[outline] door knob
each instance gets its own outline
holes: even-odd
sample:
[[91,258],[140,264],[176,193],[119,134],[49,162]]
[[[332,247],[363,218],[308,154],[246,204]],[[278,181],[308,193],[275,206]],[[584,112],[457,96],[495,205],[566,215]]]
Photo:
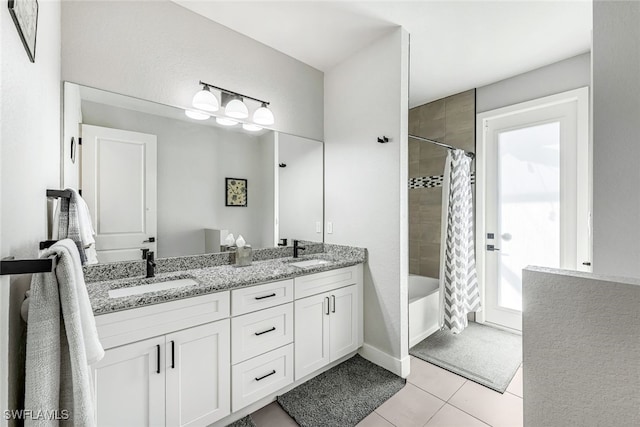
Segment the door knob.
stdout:
[[149,237],[148,239],[143,241],[143,243],[151,243],[155,242],[155,237]]

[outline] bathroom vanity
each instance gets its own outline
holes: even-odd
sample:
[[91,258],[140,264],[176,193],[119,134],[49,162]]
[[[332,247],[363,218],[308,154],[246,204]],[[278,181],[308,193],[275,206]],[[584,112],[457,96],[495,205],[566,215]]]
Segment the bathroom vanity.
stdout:
[[[320,253],[298,259],[278,258],[256,262],[250,267],[237,268],[230,264],[164,273],[153,279],[127,278],[87,283],[99,334],[106,353],[104,359],[93,367],[98,425],[134,425],[205,426],[224,419],[222,425],[244,415],[352,355],[363,343],[363,274],[364,250],[361,255]],[[136,287],[160,284],[160,290],[139,294]],[[184,285],[185,277],[196,283]]]

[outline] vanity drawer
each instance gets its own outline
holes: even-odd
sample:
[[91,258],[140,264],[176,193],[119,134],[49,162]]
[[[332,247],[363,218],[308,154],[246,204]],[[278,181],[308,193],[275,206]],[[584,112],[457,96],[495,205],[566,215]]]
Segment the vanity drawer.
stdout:
[[232,306],[232,316],[240,315],[286,303],[293,301],[293,279],[275,282],[233,290],[231,298]]
[[206,295],[178,300],[95,316],[97,330],[101,344],[106,349],[191,327],[229,317],[230,305],[230,291],[224,291]]
[[293,343],[286,346],[236,365],[232,366],[232,411],[236,411],[270,394],[279,390],[293,382]]
[[293,342],[293,303],[287,304],[232,318],[231,326],[232,336],[232,364],[235,364],[277,348],[289,343]]
[[362,265],[358,265],[349,267],[312,274],[295,278],[295,298],[298,299],[325,292],[342,287],[358,283],[361,274]]

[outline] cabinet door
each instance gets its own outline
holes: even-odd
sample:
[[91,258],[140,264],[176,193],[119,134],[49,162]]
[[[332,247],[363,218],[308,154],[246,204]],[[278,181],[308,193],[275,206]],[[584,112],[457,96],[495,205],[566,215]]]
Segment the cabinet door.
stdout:
[[166,335],[166,380],[167,426],[198,426],[210,424],[230,414],[230,321],[226,319]]
[[107,350],[103,359],[92,368],[95,394],[97,425],[101,427],[150,426],[165,426],[165,370],[163,365],[164,351],[164,337],[159,337]]
[[359,336],[358,332],[360,317],[358,305],[358,287],[354,285],[346,287],[330,292],[330,361],[333,361],[354,351],[359,347]]
[[295,324],[294,328],[295,332],[295,379],[298,380],[303,377],[326,365],[330,361],[329,346],[329,294],[320,294],[295,301]]

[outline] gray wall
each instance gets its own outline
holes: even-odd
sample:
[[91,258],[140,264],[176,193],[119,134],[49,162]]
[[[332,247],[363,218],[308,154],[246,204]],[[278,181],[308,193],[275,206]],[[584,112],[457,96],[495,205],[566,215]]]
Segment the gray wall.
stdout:
[[[58,188],[60,181],[60,6],[58,2],[41,2],[39,6],[36,63],[30,63],[6,4],[0,7],[0,54],[1,58],[0,97],[0,160],[1,177],[0,192],[2,197],[0,201],[0,257],[33,258],[38,255],[38,242],[47,238],[47,209],[46,188]],[[20,408],[23,400],[24,390],[24,325],[20,316],[20,307],[31,276],[0,276],[0,363],[0,412],[8,408]]]
[[199,90],[198,81],[202,80],[218,86],[270,101],[276,120],[275,129],[319,140],[323,140],[323,73],[286,55],[168,1],[64,1],[62,8],[62,76],[64,80],[175,106],[190,106],[193,95]]
[[620,2],[594,1],[593,56],[593,178],[594,182],[593,195],[593,247],[594,255],[593,264],[594,272],[621,276],[640,277],[640,57],[640,2],[634,1]]
[[[163,117],[91,102],[82,101],[83,122],[87,124],[157,135],[158,257],[181,256],[205,253],[204,228],[227,229],[237,238],[240,233],[250,245],[257,248],[272,246],[271,242],[263,243],[263,226],[273,235],[273,223],[264,223],[263,218],[268,217],[273,207],[274,190],[266,178],[267,171],[273,164],[275,158],[262,156],[262,142],[259,136],[237,131]],[[248,179],[248,207],[225,207],[225,177],[242,178]]]
[[584,273],[538,268],[524,269],[523,280],[523,344],[524,422],[526,426],[640,426],[640,317],[638,313],[640,305],[640,280],[615,278]]
[[[408,129],[408,33],[400,28],[374,42],[328,72],[325,81],[325,205],[326,221],[333,221],[333,234],[326,234],[326,242],[364,247],[368,249],[368,261],[364,273],[364,325],[365,357],[380,357],[374,361],[399,374],[404,366],[408,369],[408,304],[407,291],[408,269],[407,189],[408,169],[408,145],[406,137]],[[390,138],[390,143],[378,144],[376,138],[384,135]]]
[[476,95],[476,112],[480,113],[507,106],[587,86],[591,85],[590,53],[586,53],[506,79],[478,88]]

